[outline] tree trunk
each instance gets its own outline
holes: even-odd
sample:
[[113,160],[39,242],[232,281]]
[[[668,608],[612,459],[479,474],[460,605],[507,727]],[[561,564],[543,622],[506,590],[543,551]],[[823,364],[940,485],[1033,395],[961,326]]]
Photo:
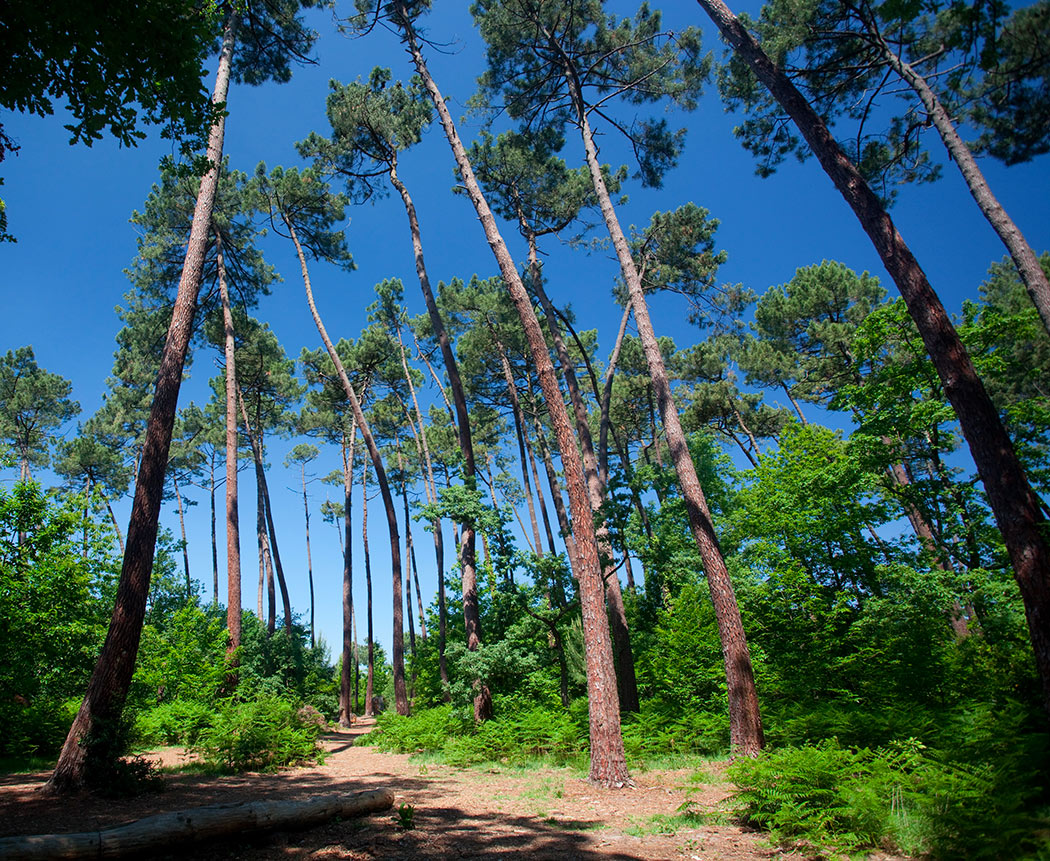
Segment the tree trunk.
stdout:
[[374,698],[374,655],[372,587],[367,523],[368,519],[368,464],[364,463],[362,477],[362,529],[364,564],[366,585],[367,623],[367,660],[366,693],[364,713],[365,718],[374,716],[373,702]]
[[573,518],[587,666],[591,752],[590,779],[605,786],[622,786],[630,782],[623,746],[609,627],[606,619],[600,565],[582,468],[569,420],[544,338],[527,292],[517,271],[516,265],[499,232],[493,215],[480,189],[445,102],[428,71],[402,0],[395,0],[395,7],[415,65],[438,113],[468,194],[474,206],[520,319],[534,357],[540,382],[562,454]]
[[533,423],[543,462],[548,483],[560,530],[565,540],[567,553],[572,571],[575,576],[579,564],[576,556],[575,543],[569,519],[564,505],[563,490],[554,466],[549,445],[538,417],[533,414]]
[[342,664],[340,680],[340,724],[345,727],[351,724],[350,716],[356,707],[356,691],[354,697],[354,709],[350,704],[350,692],[351,684],[350,667],[352,662],[356,671],[356,636],[353,630],[354,609],[353,601],[352,534],[352,498],[353,473],[356,438],[356,425],[351,425],[349,447],[348,453],[345,434],[343,435],[341,448],[343,464],[344,488],[344,560],[342,586],[342,612],[343,616],[342,645]]
[[213,448],[210,464],[209,496],[210,500],[211,542],[213,569],[213,594],[212,605],[218,605],[218,598],[219,579],[218,572],[217,529],[216,499],[215,453]]
[[729,702],[731,745],[734,750],[748,756],[757,756],[764,744],[763,732],[749,651],[735,595],[680,422],[660,348],[651,324],[640,278],[605,184],[574,70],[566,59],[566,78],[572,97],[593,186],[629,292],[635,320],[657,399],[666,436],[689,517],[692,532],[702,557],[716,616],[724,658]]
[[721,0],[697,0],[732,46],[790,115],[824,169],[857,216],[904,299],[959,420],[1012,563],[1025,608],[1037,668],[1041,679],[1045,708],[1050,712],[1050,550],[1043,536],[1044,517],[997,412],[975,370],[944,307],[880,201],[834,139],[827,127],[786,76],[771,62],[762,49]]
[[[463,458],[463,481],[470,490],[475,489],[475,461],[467,405],[455,355],[432,291],[424,260],[419,224],[414,204],[405,186],[398,177],[395,162],[390,167],[391,181],[402,198],[409,222],[417,274],[432,327],[442,353],[455,407],[458,440]],[[459,556],[461,571],[464,620],[468,651],[476,651],[481,642],[480,612],[477,598],[475,530],[471,526],[463,525]],[[475,720],[479,722],[490,718],[492,710],[491,695],[483,680],[479,679],[475,681],[476,696],[474,706]]]
[[546,501],[544,496],[533,449],[526,424],[525,425],[523,412],[520,417],[522,438],[529,465],[542,520],[549,553],[556,554],[557,552],[550,520],[546,505]]
[[305,476],[305,462],[301,466],[301,474],[304,506],[305,524],[305,533],[310,604],[310,624],[311,648],[316,647],[315,624],[315,604],[314,585],[312,573],[312,562],[310,542],[310,532],[309,525],[310,521],[308,500]]
[[950,159],[954,161],[978,207],[1008,250],[1028,293],[1040,316],[1044,328],[1050,334],[1050,283],[1035,253],[1019,228],[1000,203],[988,184],[970,149],[960,136],[950,116],[925,78],[901,58],[884,39],[877,25],[864,16],[866,25],[878,44],[889,65],[917,94],[948,152]]
[[[293,637],[292,618],[289,594],[277,543],[264,467],[262,429],[259,425],[256,434],[252,432],[243,398],[239,393],[240,406],[245,428],[253,453],[257,482],[257,495],[262,501],[261,509],[265,523],[264,537],[268,535],[269,549],[276,575],[276,580],[281,592],[284,615],[284,626],[288,636]],[[272,634],[275,628],[274,609],[275,599],[272,574],[268,574],[268,589],[270,601],[270,621],[268,625],[268,633]]]
[[[94,766],[115,758],[119,752],[103,738],[114,733],[121,715],[134,670],[148,596],[166,468],[185,359],[194,318],[222,152],[225,114],[218,118],[210,131],[207,156],[211,166],[201,181],[180,282],[159,369],[134,496],[127,541],[114,609],[107,635],[81,705],[65,741],[55,769],[45,787],[51,792],[73,792],[82,787]],[[225,26],[212,104],[226,104],[234,42],[234,17],[229,17]]]
[[542,542],[536,512],[529,472],[523,432],[523,422],[519,399],[512,369],[505,348],[493,331],[492,334],[499,352],[506,387],[511,407],[519,453],[523,484],[536,553],[539,558],[543,556]]
[[401,575],[400,538],[398,532],[397,515],[382,458],[358,399],[341,360],[324,326],[315,303],[306,260],[295,229],[290,219],[285,215],[284,220],[296,249],[301,268],[308,305],[316,327],[337,372],[370,456],[384,504],[390,540],[393,594],[392,662],[397,713],[405,716],[409,712],[404,663],[404,646],[402,624],[402,613],[403,601]]
[[573,409],[590,504],[596,519],[596,536],[609,614],[609,623],[615,654],[620,708],[625,711],[638,712],[640,708],[634,662],[629,630],[607,524],[600,515],[605,499],[605,486],[600,477],[599,463],[594,450],[587,411],[571,359],[558,325],[558,315],[544,288],[539,265],[535,234],[522,222],[528,240],[530,268],[533,290],[543,309],[563,374]]
[[182,544],[182,552],[184,567],[184,574],[186,593],[186,599],[189,603],[192,586],[190,572],[188,554],[188,546],[186,534],[183,503],[182,498],[181,491],[179,487],[177,474],[173,471],[172,478],[179,519]]
[[[235,353],[235,333],[221,242],[221,237],[216,230],[218,274],[224,324],[225,378],[226,409],[225,413],[226,525],[227,569],[228,589],[227,622],[230,638],[228,649],[232,660],[236,661],[236,650],[241,646],[241,564],[240,557],[238,464],[237,397],[239,390],[236,374]],[[230,686],[236,683],[235,675],[231,671]]]

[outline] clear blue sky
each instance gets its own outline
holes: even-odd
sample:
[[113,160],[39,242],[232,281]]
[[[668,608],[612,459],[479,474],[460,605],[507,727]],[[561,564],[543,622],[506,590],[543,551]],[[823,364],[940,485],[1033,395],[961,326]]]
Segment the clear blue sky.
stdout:
[[[121,149],[111,140],[71,149],[61,113],[48,119],[5,115],[5,129],[22,146],[1,167],[11,229],[19,243],[0,245],[0,352],[30,343],[41,366],[71,379],[85,421],[100,405],[120,323],[114,311],[128,285],[122,271],[135,256],[135,229],[127,220],[143,204],[170,143],[153,137],[135,149]],[[753,161],[732,137],[732,122],[711,87],[695,113],[678,119],[690,129],[684,157],[659,191],[629,185],[630,202],[619,211],[624,224],[646,225],[652,213],[693,201],[721,220],[717,244],[730,255],[720,277],[761,291],[790,279],[796,268],[832,258],[878,275],[892,292],[892,285],[857,222],[814,160],[786,164],[769,180],[755,178]],[[261,159],[270,166],[298,164],[293,144],[313,130],[328,134],[324,110],[328,79],[352,80],[381,63],[403,79],[411,75],[407,56],[392,35],[381,31],[355,41],[336,34],[327,12],[311,19],[323,36],[316,49],[319,65],[297,70],[290,84],[231,89],[225,151],[232,167],[250,172]],[[1005,253],[950,164],[937,184],[904,188],[892,215],[951,312],[973,297],[989,264]],[[359,269],[349,274],[316,264],[313,271],[317,301],[333,338],[358,336],[376,283],[389,276],[402,278],[411,313],[422,312],[404,214],[399,201],[389,198],[349,210],[349,244]],[[431,128],[422,144],[404,156],[401,172],[418,205],[431,280],[497,273],[468,199],[452,195],[452,157],[439,129]],[[620,313],[609,295],[617,267],[606,251],[587,252],[549,246],[545,271],[555,303],[572,303],[581,328],[598,328],[602,355],[610,348]],[[427,21],[433,41],[448,44],[444,53],[430,52],[431,69],[458,119],[483,67],[483,56],[464,4],[445,4]],[[1047,157],[1011,169],[983,161],[990,183],[1038,252],[1050,247],[1050,162]],[[269,450],[270,479],[279,539],[296,612],[308,613],[298,476],[280,467],[291,441],[273,440]],[[298,268],[287,246],[271,241],[264,250],[285,278],[255,313],[271,325],[291,358],[321,345],[306,308]],[[339,642],[341,561],[335,530],[321,522],[317,509],[328,487],[311,485],[318,628],[330,644]],[[377,639],[388,647],[391,627],[389,565],[385,524],[376,516],[371,528]],[[188,515],[191,570],[210,596],[211,568],[207,499],[202,493]],[[244,607],[255,607],[254,480],[242,478]],[[679,301],[660,299],[653,305],[654,326],[683,347],[698,340]],[[676,0],[661,4],[668,27],[702,26],[709,49],[722,48],[696,3]],[[215,373],[215,356],[202,349],[196,357],[179,404],[207,401],[207,378]],[[420,530],[416,540],[426,601],[436,587],[429,538]],[[603,161],[627,161],[621,145],[611,135],[601,139]],[[325,450],[314,472],[322,476],[339,466],[338,451]],[[571,139],[563,154],[571,166],[582,162],[582,148]],[[504,235],[520,260],[526,255],[515,230],[508,227]],[[354,600],[364,608],[363,573],[357,568]],[[173,502],[164,512],[163,524],[178,531]],[[475,121],[461,124],[461,135],[468,140],[478,131]],[[126,522],[130,501],[117,503],[118,516]],[[619,1],[609,7],[626,15],[634,8]],[[220,534],[220,597],[225,588]],[[942,146],[931,140],[931,150],[940,158]]]

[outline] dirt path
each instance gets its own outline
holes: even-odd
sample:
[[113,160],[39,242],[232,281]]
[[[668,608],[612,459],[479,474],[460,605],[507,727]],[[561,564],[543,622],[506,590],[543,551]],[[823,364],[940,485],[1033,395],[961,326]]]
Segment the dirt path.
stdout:
[[[490,858],[517,855],[530,859],[682,859],[744,861],[775,858],[799,861],[803,856],[770,848],[761,836],[727,824],[699,824],[688,828],[673,820],[681,805],[690,800],[695,810],[709,813],[715,821],[727,788],[722,782],[692,784],[690,771],[646,772],[635,774],[636,787],[614,791],[598,789],[568,769],[459,769],[352,745],[358,736],[371,729],[372,721],[363,721],[354,728],[327,735],[325,743],[331,753],[323,766],[285,770],[277,774],[249,774],[217,778],[191,775],[167,775],[165,792],[124,802],[84,796],[58,802],[36,792],[47,774],[0,776],[0,835],[94,830],[134,820],[154,813],[209,804],[248,800],[305,798],[313,795],[388,787],[396,793],[395,810],[297,832],[270,833],[151,857],[210,859],[431,859]],[[411,830],[397,824],[396,809],[403,803],[414,807]],[[180,760],[177,750],[162,753],[166,765]]]

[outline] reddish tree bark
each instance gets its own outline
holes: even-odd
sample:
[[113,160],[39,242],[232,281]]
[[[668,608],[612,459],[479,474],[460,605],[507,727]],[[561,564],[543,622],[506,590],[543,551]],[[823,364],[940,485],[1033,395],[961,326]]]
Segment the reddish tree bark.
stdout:
[[[44,789],[53,793],[73,792],[83,786],[88,773],[95,764],[115,756],[117,752],[104,738],[116,731],[134,670],[145,612],[156,541],[164,480],[183,369],[194,320],[222,154],[225,118],[223,113],[210,130],[207,154],[211,167],[201,179],[181,278],[163,352],[139,467],[123,562],[111,623],[82,704],[66,738],[58,762]],[[212,104],[226,104],[234,44],[234,19],[231,15],[225,26]]]
[[395,0],[398,20],[417,70],[436,109],[467,191],[500,269],[536,362],[537,372],[561,451],[573,520],[586,657],[591,749],[590,780],[606,786],[622,786],[630,782],[623,746],[611,642],[604,604],[604,591],[587,490],[573,432],[543,334],[515,263],[500,234],[494,217],[482,193],[443,97],[429,73],[402,1]]

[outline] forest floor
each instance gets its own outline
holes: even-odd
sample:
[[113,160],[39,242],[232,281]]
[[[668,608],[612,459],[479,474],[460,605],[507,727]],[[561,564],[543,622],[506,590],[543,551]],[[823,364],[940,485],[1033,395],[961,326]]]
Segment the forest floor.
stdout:
[[[592,786],[579,772],[566,768],[501,766],[465,769],[354,745],[355,739],[372,728],[373,721],[363,720],[352,728],[325,735],[329,755],[323,765],[283,770],[275,774],[205,775],[176,771],[165,774],[165,791],[118,801],[83,795],[59,802],[38,792],[48,773],[0,775],[0,835],[91,831],[118,825],[156,813],[233,801],[292,800],[318,795],[387,788],[395,793],[394,809],[358,819],[337,821],[305,830],[248,835],[209,845],[152,853],[151,858],[240,859],[468,859],[517,855],[531,859],[638,859],[696,859],[700,861],[758,861],[764,859],[800,861],[809,855],[772,848],[762,835],[730,823],[724,805],[730,789],[714,762],[705,781],[696,782],[693,769],[635,772],[633,787],[611,791]],[[179,749],[167,749],[148,755],[170,768],[191,759]],[[402,804],[412,805],[411,829],[400,826],[397,813]],[[679,815],[686,803],[694,816]]]

